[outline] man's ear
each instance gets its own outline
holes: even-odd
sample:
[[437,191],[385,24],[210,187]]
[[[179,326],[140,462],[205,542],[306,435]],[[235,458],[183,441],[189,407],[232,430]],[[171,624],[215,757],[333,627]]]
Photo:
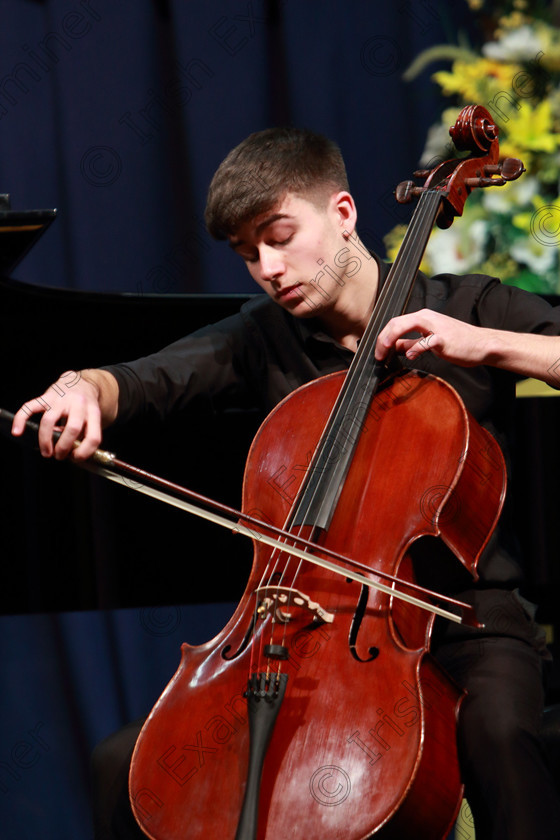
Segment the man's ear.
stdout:
[[338,222],[341,228],[341,233],[352,234],[356,228],[357,218],[357,212],[354,200],[351,194],[347,191],[341,191],[334,194],[331,198],[333,210],[337,215]]

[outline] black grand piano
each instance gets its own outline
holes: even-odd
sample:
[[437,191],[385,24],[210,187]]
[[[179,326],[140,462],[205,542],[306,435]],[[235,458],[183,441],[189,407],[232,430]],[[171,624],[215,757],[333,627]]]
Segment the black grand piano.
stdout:
[[[237,600],[243,592],[251,561],[251,545],[185,513],[94,476],[70,464],[43,460],[38,452],[3,435],[0,440],[2,471],[0,498],[2,525],[2,563],[1,612],[5,614]],[[5,196],[0,202],[0,343],[3,362],[1,408],[13,412],[26,400],[41,393],[64,370],[91,367],[143,356],[200,327],[237,311],[247,296],[154,295],[108,294],[32,286],[11,279],[9,273],[54,219],[54,211],[11,212]],[[124,460],[239,508],[244,461],[258,419],[234,413],[216,417],[208,405],[200,405],[188,422],[166,424],[165,434],[156,424],[132,423],[124,430],[109,430],[103,445]]]
[[[243,591],[251,560],[251,544],[174,509],[64,463],[43,460],[38,453],[1,436],[2,579],[1,607],[3,614],[237,600]],[[0,235],[3,239],[0,287],[0,338],[3,367],[1,407],[14,412],[24,400],[41,393],[63,370],[98,366],[147,354],[199,327],[236,311],[246,297],[234,296],[104,294],[25,285],[10,278],[13,267],[43,230],[21,231],[30,220],[13,213],[0,201]],[[557,523],[560,498],[560,399],[533,397],[518,399],[513,491],[521,544],[530,559],[527,595],[540,604],[539,620],[559,636],[558,604],[560,593],[560,536]],[[104,446],[130,462],[227,503],[239,506],[244,458],[258,419],[232,413],[217,417],[202,404],[188,421],[174,421],[166,430],[140,422],[107,432]],[[53,211],[45,211],[44,228],[50,223]]]

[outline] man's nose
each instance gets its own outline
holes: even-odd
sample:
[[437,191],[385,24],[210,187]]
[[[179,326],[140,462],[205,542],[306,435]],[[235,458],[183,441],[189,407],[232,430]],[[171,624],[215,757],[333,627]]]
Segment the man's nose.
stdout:
[[262,280],[269,281],[280,275],[284,272],[284,263],[281,255],[272,247],[264,246],[260,248],[259,257]]

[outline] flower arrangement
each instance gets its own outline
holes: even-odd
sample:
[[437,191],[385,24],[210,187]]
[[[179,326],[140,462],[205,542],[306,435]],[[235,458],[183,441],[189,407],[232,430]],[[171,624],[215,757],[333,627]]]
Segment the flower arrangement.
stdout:
[[[482,0],[468,0],[470,6],[485,26],[487,37],[480,53],[466,46],[437,46],[422,54],[408,70],[405,78],[412,78],[434,60],[445,58],[451,61],[451,69],[434,73],[433,78],[445,96],[454,97],[454,107],[444,110],[439,123],[431,128],[421,163],[422,168],[433,168],[439,162],[455,155],[448,131],[461,107],[470,104],[481,104],[490,112],[499,128],[500,156],[522,159],[527,171],[519,179],[502,187],[475,190],[465,205],[463,216],[447,231],[435,230],[430,239],[422,268],[430,273],[479,271],[500,277],[503,281],[539,293],[560,294],[560,29],[552,24],[550,4],[520,0],[501,4]],[[393,259],[402,238],[403,228],[397,227],[388,234],[385,241],[388,258]],[[492,13],[486,14],[485,5],[492,7]]]

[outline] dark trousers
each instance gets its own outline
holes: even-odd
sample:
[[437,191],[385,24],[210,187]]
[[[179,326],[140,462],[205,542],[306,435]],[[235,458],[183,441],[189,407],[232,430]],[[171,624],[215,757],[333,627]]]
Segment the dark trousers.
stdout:
[[[490,637],[446,644],[439,649],[437,658],[460,685],[464,686],[469,692],[462,705],[458,733],[460,762],[468,800],[475,819],[476,840],[560,840],[560,803],[557,787],[549,772],[539,735],[543,704],[541,655],[526,642],[506,637]],[[93,755],[95,840],[141,840],[145,837],[136,824],[128,803],[127,779],[131,753],[143,721],[136,721],[98,745]]]
[[92,756],[92,788],[95,840],[146,840],[146,836],[140,829],[131,810],[128,793],[128,777],[131,758],[134,747],[145,718],[141,718],[129,724],[114,734],[110,735],[96,746]]
[[446,645],[438,651],[437,658],[453,678],[469,691],[462,704],[458,732],[459,758],[466,794],[474,819],[476,840],[560,840],[560,801],[557,782],[550,774],[546,755],[539,736],[543,710],[542,658],[529,644],[513,638],[489,637]]

